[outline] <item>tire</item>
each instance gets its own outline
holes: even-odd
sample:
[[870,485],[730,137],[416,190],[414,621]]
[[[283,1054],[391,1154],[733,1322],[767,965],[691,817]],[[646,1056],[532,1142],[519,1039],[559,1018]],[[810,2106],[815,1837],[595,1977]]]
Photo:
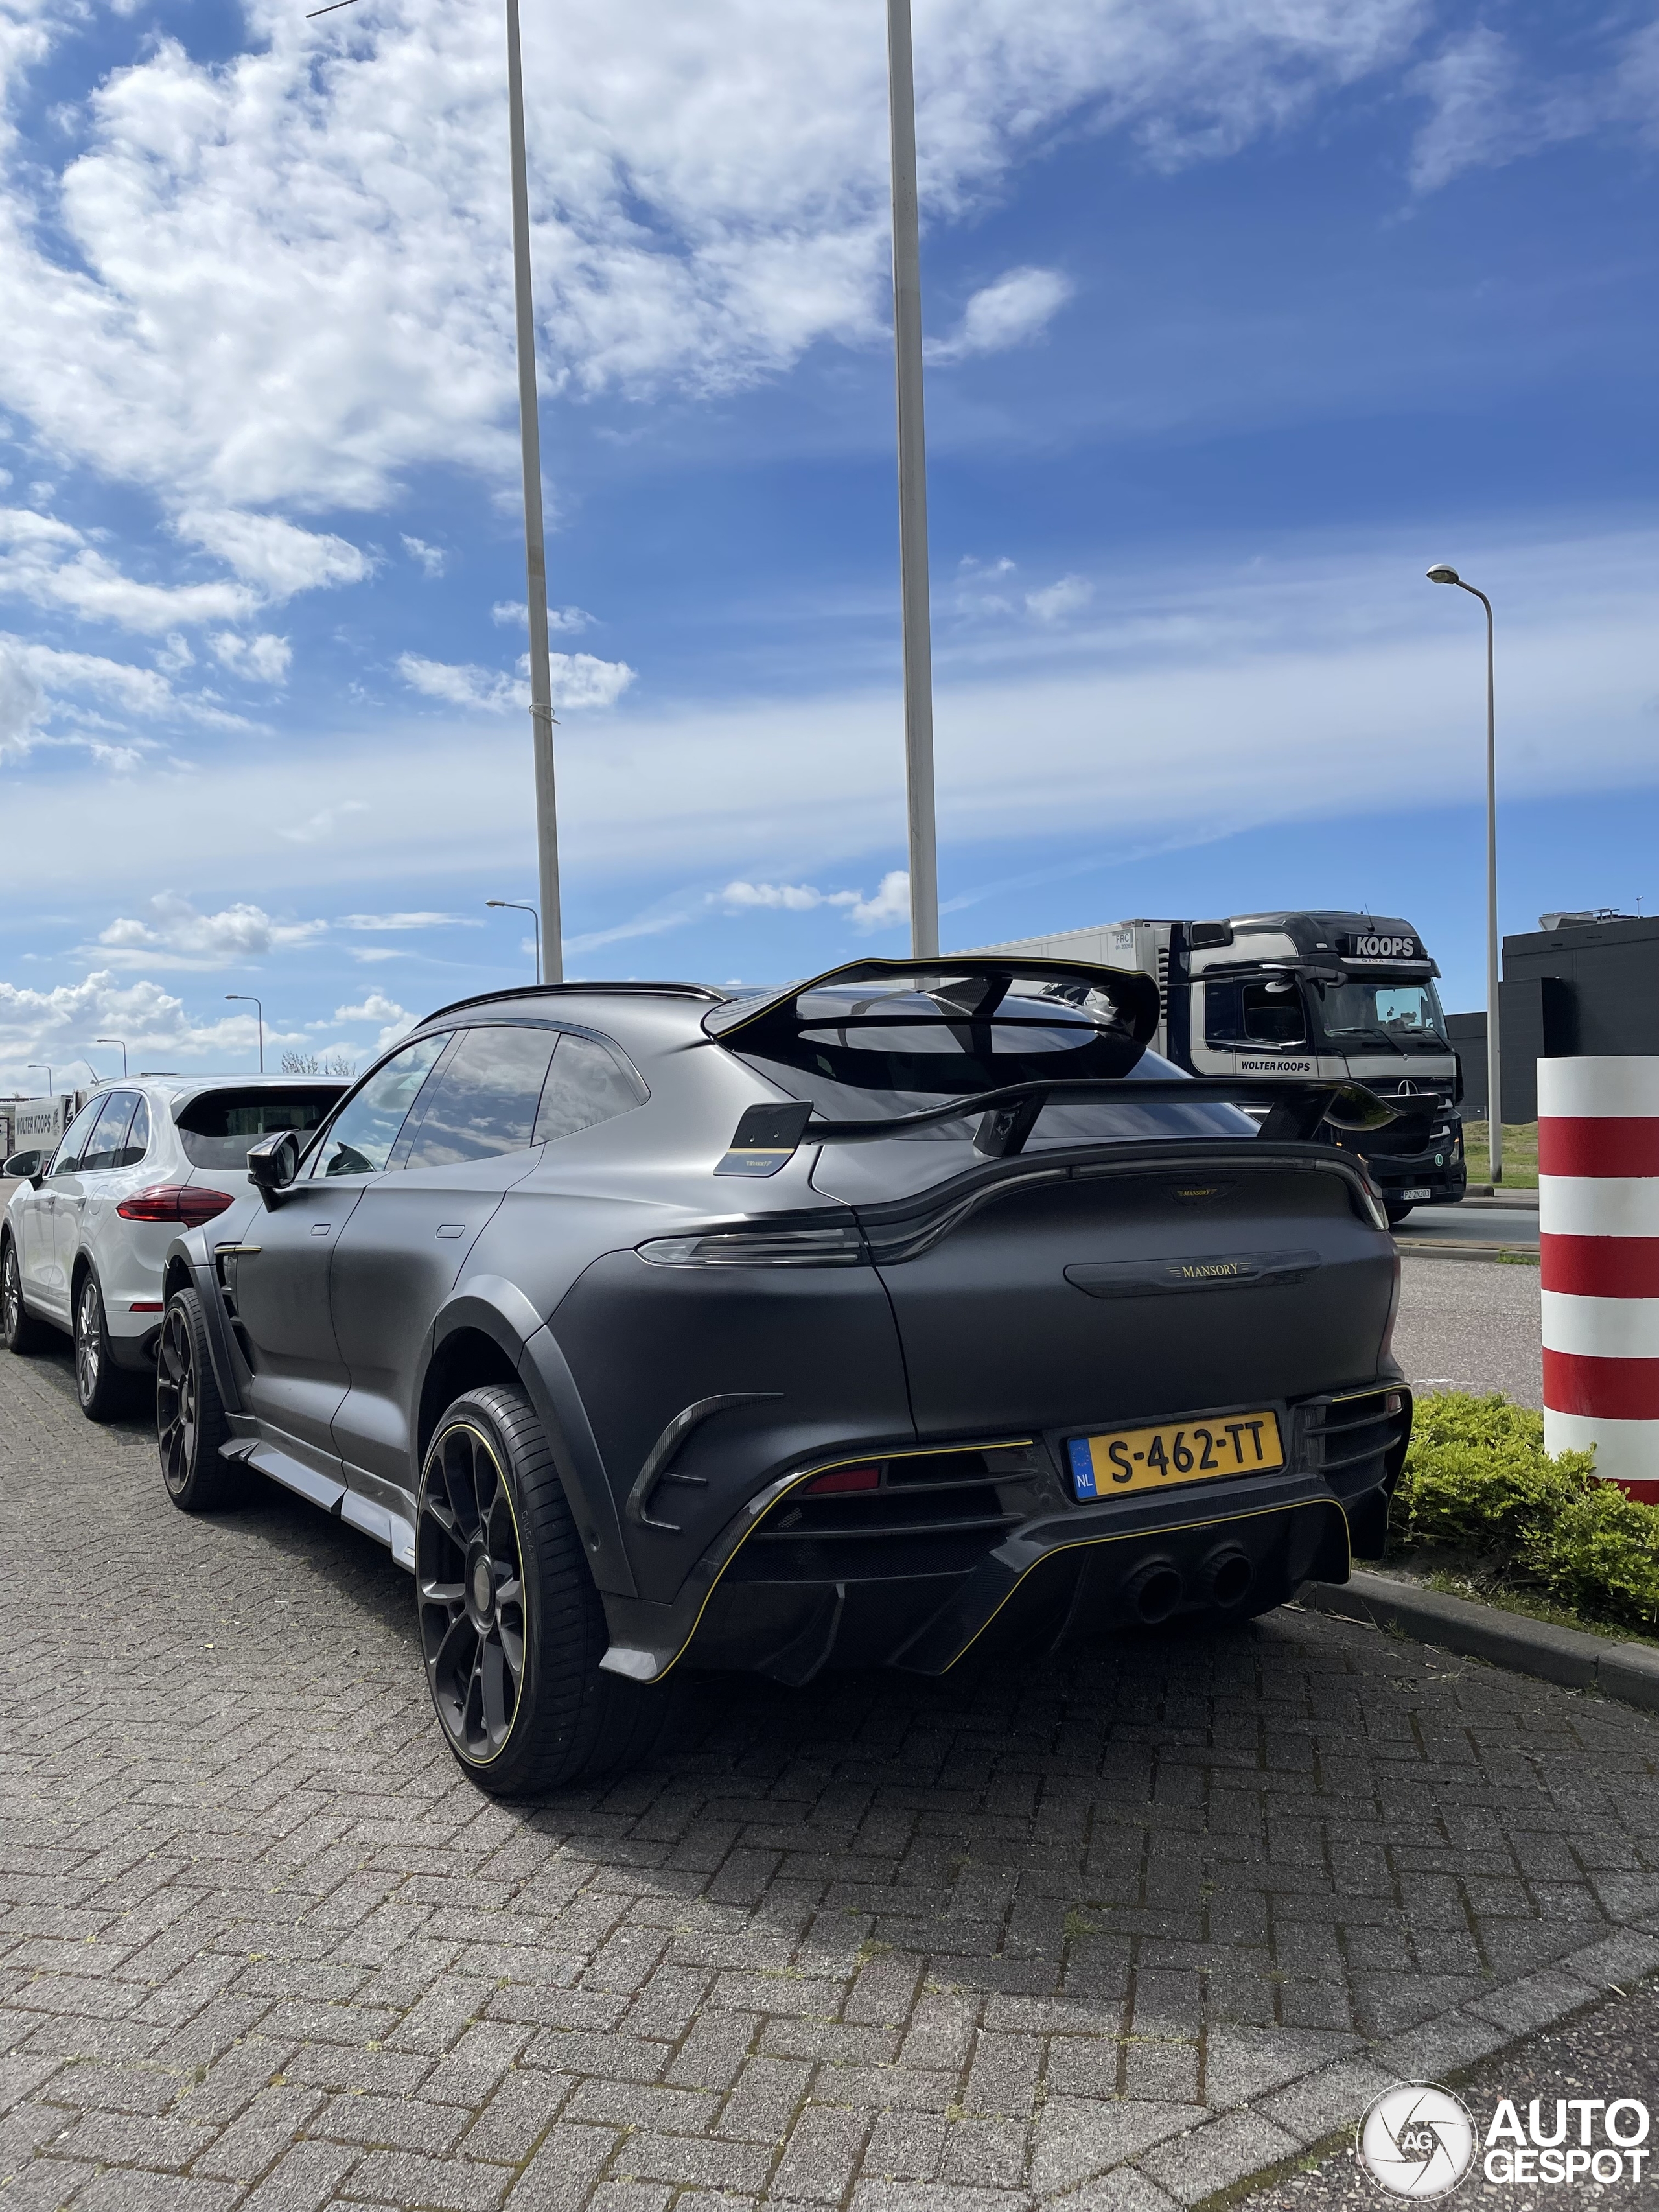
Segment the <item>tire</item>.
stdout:
[[1395,1226],[1405,1220],[1413,1210],[1413,1205],[1384,1200],[1384,1208],[1390,1227]]
[[157,1349],[156,1420],[162,1475],[171,1500],[182,1510],[193,1513],[216,1510],[241,1501],[246,1483],[243,1470],[220,1457],[220,1449],[230,1434],[210,1358],[204,1313],[199,1296],[192,1287],[177,1291],[167,1304]]
[[416,1512],[416,1568],[418,1622],[428,1681],[440,1728],[460,1766],[479,1787],[495,1796],[532,1796],[635,1765],[650,1752],[667,1714],[668,1693],[599,1670],[608,1640],[603,1608],[540,1423],[523,1394],[494,1384],[465,1393],[449,1406],[437,1425],[422,1470]]
[[46,1334],[45,1325],[28,1312],[23,1301],[21,1267],[15,1239],[9,1234],[0,1239],[0,1336],[9,1352],[22,1358],[43,1350]]
[[89,1267],[82,1276],[75,1293],[72,1329],[76,1399],[84,1417],[97,1424],[106,1424],[131,1410],[135,1399],[127,1377],[116,1365],[110,1346],[100,1286]]

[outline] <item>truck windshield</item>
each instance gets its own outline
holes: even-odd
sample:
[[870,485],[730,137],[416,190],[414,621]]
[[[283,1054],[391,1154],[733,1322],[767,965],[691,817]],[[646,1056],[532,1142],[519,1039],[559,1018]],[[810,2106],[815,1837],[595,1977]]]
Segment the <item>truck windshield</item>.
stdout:
[[1321,986],[1322,1028],[1332,1039],[1354,1035],[1380,1034],[1391,1042],[1416,1039],[1440,1047],[1449,1042],[1443,1014],[1432,982],[1363,982],[1353,981]]

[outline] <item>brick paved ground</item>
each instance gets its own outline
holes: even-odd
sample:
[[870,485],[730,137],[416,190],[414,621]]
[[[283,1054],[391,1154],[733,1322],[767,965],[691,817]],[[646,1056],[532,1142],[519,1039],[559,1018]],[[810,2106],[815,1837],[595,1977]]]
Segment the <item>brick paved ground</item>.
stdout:
[[191,1522],[166,1503],[145,1430],[94,1431],[73,1409],[66,1361],[0,1361],[0,2208],[26,2212],[319,2212],[330,2204],[699,2212],[723,2204],[978,2212],[1052,2203],[1086,2212],[1164,2212],[1279,2161],[1345,2121],[1386,2081],[1464,2063],[1659,1963],[1659,1721],[1299,1612],[1214,1642],[1147,1638],[948,1686],[872,1675],[790,1692],[735,1677],[692,1686],[675,1744],[643,1774],[528,1809],[493,1807],[458,1776],[429,1720],[405,1578],[372,1545],[278,1492],[237,1516]]

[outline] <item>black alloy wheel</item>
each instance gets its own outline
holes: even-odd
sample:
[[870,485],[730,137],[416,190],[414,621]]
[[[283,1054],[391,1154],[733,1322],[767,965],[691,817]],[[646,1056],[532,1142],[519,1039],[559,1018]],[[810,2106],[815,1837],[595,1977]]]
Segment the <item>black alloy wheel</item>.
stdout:
[[474,1782],[498,1796],[533,1795],[635,1763],[651,1747],[668,1707],[666,1693],[599,1670],[608,1640],[603,1609],[541,1425],[523,1395],[509,1387],[489,1385],[458,1398],[441,1419],[422,1467],[416,1513],[416,1569],[420,1636],[434,1711],[452,1752]]
[[44,1326],[28,1312],[23,1300],[21,1266],[15,1240],[9,1235],[0,1240],[0,1333],[8,1351],[22,1357],[40,1350],[45,1333]]
[[96,1278],[89,1268],[82,1275],[75,1297],[73,1340],[76,1395],[82,1412],[90,1421],[108,1423],[127,1409],[131,1400],[124,1376],[116,1365],[109,1343],[101,1292]]
[[168,1495],[180,1510],[191,1512],[211,1510],[238,1501],[242,1489],[242,1471],[220,1456],[220,1446],[228,1439],[229,1430],[208,1350],[205,1316],[198,1292],[190,1287],[176,1291],[168,1302],[157,1349],[156,1420],[161,1468]]

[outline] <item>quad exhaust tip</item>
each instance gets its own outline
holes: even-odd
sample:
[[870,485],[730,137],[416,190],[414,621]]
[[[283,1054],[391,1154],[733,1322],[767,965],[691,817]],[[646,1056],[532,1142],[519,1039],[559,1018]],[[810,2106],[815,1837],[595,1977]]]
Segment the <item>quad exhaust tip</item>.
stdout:
[[1185,1583],[1172,1559],[1158,1557],[1143,1561],[1129,1577],[1126,1590],[1131,1605],[1140,1622],[1152,1626],[1170,1619],[1185,1596]]
[[1230,1610],[1245,1601],[1255,1577],[1253,1562],[1242,1549],[1229,1546],[1211,1554],[1201,1569],[1206,1593],[1211,1603],[1221,1610]]

